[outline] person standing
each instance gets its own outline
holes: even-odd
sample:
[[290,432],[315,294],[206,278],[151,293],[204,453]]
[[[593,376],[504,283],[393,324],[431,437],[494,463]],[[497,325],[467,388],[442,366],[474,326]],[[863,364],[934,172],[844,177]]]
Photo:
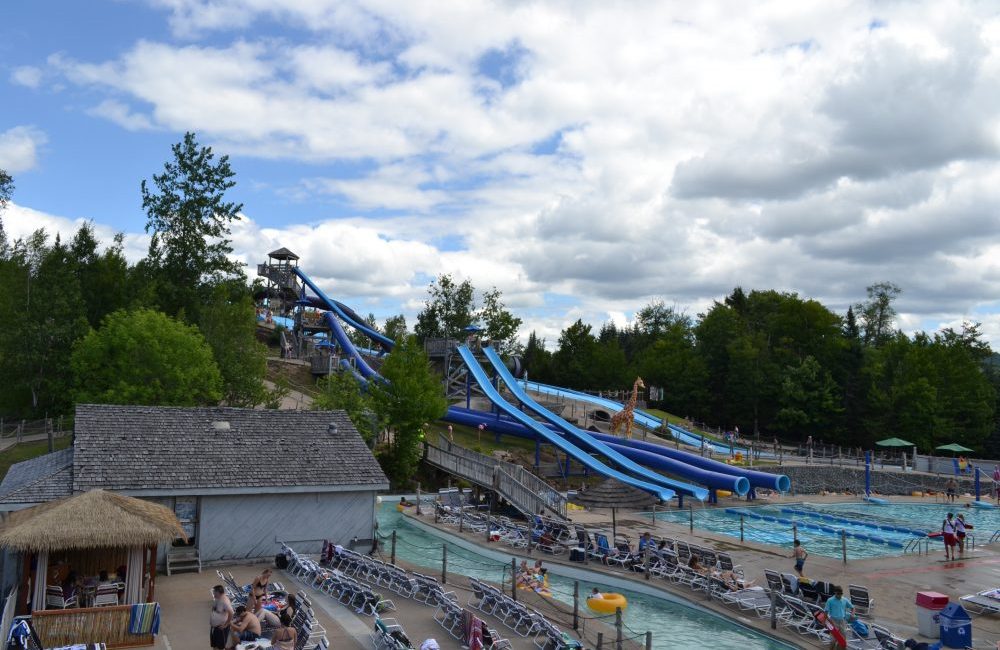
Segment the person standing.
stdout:
[[964,555],[965,545],[965,541],[967,534],[966,530],[967,526],[964,518],[964,514],[959,513],[954,521],[955,529],[955,534],[959,553]]
[[954,548],[957,542],[955,524],[953,518],[953,513],[948,512],[946,518],[942,523],[942,535],[945,546],[946,556],[946,560],[956,560]]
[[224,650],[228,644],[230,628],[234,611],[231,603],[222,585],[216,585],[213,589],[214,600],[210,618],[210,647],[215,650]]
[[808,556],[808,552],[803,547],[800,540],[795,539],[793,543],[793,554],[792,556],[795,560],[795,570],[800,577],[804,577],[803,568],[804,568],[804,564]]
[[[834,590],[834,595],[828,599],[824,608],[829,621],[839,630],[842,636],[846,639],[848,634],[848,618],[854,611],[854,606],[849,599],[843,597],[843,588],[838,586]],[[841,647],[836,638],[831,638],[830,649],[835,650]]]
[[946,497],[949,502],[955,502],[958,485],[956,479],[953,477],[949,477],[949,478],[945,485]]

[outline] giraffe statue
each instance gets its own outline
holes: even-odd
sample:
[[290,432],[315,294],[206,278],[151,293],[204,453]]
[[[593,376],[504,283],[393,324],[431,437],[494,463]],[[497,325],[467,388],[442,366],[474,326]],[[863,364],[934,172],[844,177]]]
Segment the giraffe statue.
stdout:
[[632,428],[634,421],[634,410],[637,402],[638,390],[645,387],[641,377],[637,377],[634,383],[630,398],[625,404],[622,410],[615,413],[610,421],[611,433],[616,434],[618,429],[624,424],[624,436],[627,440],[631,438]]

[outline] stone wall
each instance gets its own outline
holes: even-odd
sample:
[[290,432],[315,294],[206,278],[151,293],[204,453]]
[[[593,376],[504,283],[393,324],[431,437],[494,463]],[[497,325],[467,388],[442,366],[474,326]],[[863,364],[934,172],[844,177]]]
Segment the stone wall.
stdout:
[[[772,473],[783,473],[790,478],[792,486],[792,495],[803,494],[817,494],[823,491],[840,492],[863,493],[865,484],[865,467],[818,465],[786,465],[779,467],[760,467],[755,469]],[[936,476],[928,474],[872,469],[872,489],[874,493],[889,495],[909,495],[914,491],[928,491],[943,492],[948,477],[944,475]],[[974,493],[974,480],[970,477],[957,478],[960,493]],[[989,498],[989,482],[983,481],[983,498]]]

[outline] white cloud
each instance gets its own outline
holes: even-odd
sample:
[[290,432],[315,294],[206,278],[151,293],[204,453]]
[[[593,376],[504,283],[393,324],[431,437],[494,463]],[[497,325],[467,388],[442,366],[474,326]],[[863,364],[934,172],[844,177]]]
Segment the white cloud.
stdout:
[[0,133],[0,168],[12,174],[28,171],[34,169],[38,162],[39,149],[47,142],[47,137],[44,132],[32,126],[17,126]]
[[[218,150],[240,156],[290,160],[313,165],[283,191],[330,196],[357,212],[354,218],[262,230],[249,220],[235,232],[241,258],[256,262],[271,244],[288,246],[303,256],[303,265],[345,296],[414,306],[422,299],[427,278],[450,271],[484,288],[495,284],[549,336],[577,318],[621,321],[654,296],[700,310],[737,285],[797,291],[840,310],[863,297],[866,284],[891,279],[904,286],[900,307],[909,325],[970,314],[1000,289],[1000,131],[1000,21],[985,4],[963,1],[896,3],[764,2],[735,9],[727,3],[463,2],[360,0],[150,0],[166,14],[176,39],[138,40],[118,56],[89,62],[78,53],[51,56],[41,75],[58,74],[87,94],[91,113],[128,129],[195,130]],[[554,294],[575,297],[569,307],[544,304]]]
[[42,82],[43,72],[41,68],[34,66],[19,66],[11,72],[11,82],[30,88],[38,88]]

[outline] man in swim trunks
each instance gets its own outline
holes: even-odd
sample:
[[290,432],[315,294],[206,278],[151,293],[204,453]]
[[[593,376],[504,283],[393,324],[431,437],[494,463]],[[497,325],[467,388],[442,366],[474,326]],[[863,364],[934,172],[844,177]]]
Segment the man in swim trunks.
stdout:
[[945,485],[947,499],[951,502],[955,502],[956,498],[957,488],[958,487],[957,482],[954,477],[950,477]]
[[942,533],[945,546],[946,556],[946,560],[956,560],[954,547],[957,545],[956,528],[953,517],[953,513],[949,512],[942,524]]

